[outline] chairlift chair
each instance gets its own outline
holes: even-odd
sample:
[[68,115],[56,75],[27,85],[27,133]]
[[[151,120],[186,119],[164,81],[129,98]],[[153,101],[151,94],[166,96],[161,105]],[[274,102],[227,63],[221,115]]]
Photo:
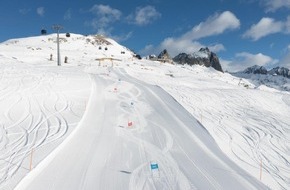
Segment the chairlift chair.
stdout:
[[46,35],[47,34],[47,30],[46,29],[42,29],[41,31],[41,35]]

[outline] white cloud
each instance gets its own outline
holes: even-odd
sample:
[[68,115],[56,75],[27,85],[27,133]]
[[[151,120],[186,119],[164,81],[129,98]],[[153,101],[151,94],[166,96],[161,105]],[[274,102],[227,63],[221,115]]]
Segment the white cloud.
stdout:
[[237,58],[241,58],[242,62],[243,63],[251,65],[255,65],[264,66],[271,64],[269,65],[276,63],[276,61],[275,61],[270,57],[261,53],[255,54],[253,54],[245,52],[240,52],[242,53],[237,53],[236,56]]
[[105,17],[107,20],[112,21],[119,20],[122,14],[122,12],[120,10],[112,8],[108,5],[104,5],[100,4],[102,5],[95,5],[90,9],[90,13],[91,12],[101,18]]
[[140,26],[143,26],[153,22],[155,20],[161,17],[161,14],[154,8],[156,7],[150,6],[146,6],[144,7],[140,7],[136,8],[136,9],[135,13],[128,16],[127,19],[129,22]]
[[283,67],[290,68],[290,51],[281,61],[279,65]]
[[73,10],[69,9],[65,12],[64,16],[64,20],[70,20],[72,16],[72,11]]
[[250,29],[246,31],[243,35],[244,38],[249,38],[255,41],[256,41],[263,37],[267,36],[271,34],[279,33],[290,34],[290,17],[289,15],[285,21],[276,21],[276,20],[272,18],[264,17],[256,24],[253,24]]
[[120,10],[109,7],[111,6],[105,5],[94,5],[90,10],[90,12],[97,16],[95,18],[89,22],[86,23],[91,26],[101,34],[107,34],[111,32],[112,30],[111,24],[119,20],[120,20],[122,13]]
[[287,50],[285,51],[287,51],[285,56],[282,58],[279,64],[281,66],[288,68],[290,68],[290,45],[288,45]]
[[129,33],[118,35],[110,35],[111,38],[118,42],[126,41],[127,40],[132,37],[133,32],[127,32]]
[[[224,71],[229,72],[233,72],[237,71],[237,69],[235,69],[233,65],[233,61],[229,60],[224,60],[223,58],[219,58],[220,63]],[[241,70],[239,69],[238,69],[239,72]]]
[[158,54],[159,53],[164,49],[168,49],[167,50],[172,57],[173,57],[179,54],[180,53],[192,53],[197,51],[202,47],[208,47],[211,51],[216,52],[222,51],[226,49],[224,47],[222,44],[218,44],[206,46],[207,45],[202,44],[197,41],[183,40],[179,40],[177,41],[173,38],[167,38],[160,44],[156,47],[151,44],[152,45],[148,45],[139,52],[142,55]]
[[286,22],[284,24],[285,28],[284,32],[289,34],[290,32],[290,16],[288,16]]
[[[182,52],[187,53],[192,53],[199,50],[201,47],[205,47],[207,45],[200,44],[197,40],[206,37],[221,34],[228,30],[233,30],[239,28],[240,22],[233,13],[229,12],[230,11],[225,11],[225,12],[209,17],[206,21],[199,24],[195,26],[189,31],[179,37],[175,38],[172,37],[164,39],[159,45],[155,47],[151,45],[147,46],[142,50],[141,49],[140,54],[145,55],[162,52],[161,51],[166,48],[172,57]],[[216,52],[220,51],[225,50],[224,46],[221,44],[212,45],[208,46],[210,50]]]
[[[177,53],[181,52],[188,53],[193,52],[197,50],[202,46],[199,42],[190,40],[183,39],[179,39],[177,40],[173,38],[166,38],[160,45],[160,50],[165,49],[167,48],[169,52],[177,52]],[[185,48],[186,47],[188,48]]]
[[117,41],[118,42],[124,41],[128,39],[132,36],[132,32],[130,32],[123,34],[117,35],[113,35],[112,33],[114,29],[114,23],[120,21],[122,16],[122,12],[120,10],[113,8],[108,5],[96,4],[88,11],[91,13],[96,16],[92,20],[85,22],[85,25],[92,27],[99,34],[101,34],[111,38]]
[[44,16],[45,12],[44,7],[38,7],[36,11],[39,16]]
[[278,60],[272,58],[268,56],[261,53],[256,54],[252,54],[247,52],[240,52],[242,53],[237,53],[234,59],[235,60],[226,60],[220,59],[221,64],[224,70],[226,70],[232,72],[241,71],[247,68],[248,67],[255,65],[263,66],[267,68],[271,68],[276,64],[278,63]]
[[182,52],[187,53],[191,53],[197,51],[202,47],[204,47],[203,45],[198,42],[189,40],[177,40],[173,38],[166,38],[163,42],[156,47],[155,47],[152,45],[147,45],[144,49],[140,51],[140,54],[145,55],[153,54],[157,54],[161,52],[163,49],[167,49],[169,53],[172,57],[176,56],[177,54]]
[[225,47],[221,44],[217,44],[213,45],[210,45],[208,46],[209,48],[212,52],[216,52],[225,51],[226,50]]
[[220,14],[214,14],[216,15],[210,17],[204,22],[202,22],[196,26],[195,26],[188,32],[184,34],[181,38],[185,39],[189,39],[193,40],[198,39],[205,37],[221,34],[225,32],[227,30],[231,30],[238,29],[240,26],[240,22],[238,18],[231,12],[230,11],[226,11]]
[[157,52],[155,47],[153,46],[155,45],[150,44],[148,45],[147,45],[140,51],[138,52],[142,55],[150,55],[155,53],[153,52]]
[[290,8],[290,0],[263,0],[261,1],[264,6],[266,7],[266,11],[269,12],[274,12],[279,9],[284,7],[289,8]]
[[[200,43],[197,41],[193,41],[189,39],[179,39],[177,40],[173,38],[168,38],[164,40],[159,46],[158,52],[162,51],[163,49],[167,49],[170,54],[172,54],[172,56],[176,56],[177,54],[182,52],[185,53],[192,53],[197,51],[202,47],[203,47],[207,46]],[[218,52],[226,49],[224,47],[222,44],[215,44],[217,45],[208,46],[211,51]]]
[[277,33],[283,31],[284,26],[285,28],[285,23],[284,23],[280,21],[276,21],[272,18],[269,18],[265,17],[267,18],[262,18],[258,23],[251,26],[251,28],[244,33],[243,37],[252,39],[255,41],[260,39],[261,38],[271,34]]

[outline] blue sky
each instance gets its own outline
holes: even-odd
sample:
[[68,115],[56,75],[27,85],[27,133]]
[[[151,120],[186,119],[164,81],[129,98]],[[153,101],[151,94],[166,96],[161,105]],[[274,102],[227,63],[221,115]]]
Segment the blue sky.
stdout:
[[290,0],[180,0],[176,1],[154,0],[109,0],[105,1],[87,0],[72,0],[68,1],[50,0],[1,0],[0,7],[0,20],[1,24],[0,37],[1,42],[12,38],[16,38],[40,35],[40,30],[45,27],[49,33],[55,32],[50,28],[54,24],[60,24],[64,26],[63,32],[68,32],[82,34],[103,34],[114,39],[123,45],[142,55],[157,54],[166,48],[173,57],[181,52],[192,53],[202,47],[208,47],[219,56],[224,70],[234,71],[243,69],[255,64],[271,68],[277,66],[285,66],[290,68]]

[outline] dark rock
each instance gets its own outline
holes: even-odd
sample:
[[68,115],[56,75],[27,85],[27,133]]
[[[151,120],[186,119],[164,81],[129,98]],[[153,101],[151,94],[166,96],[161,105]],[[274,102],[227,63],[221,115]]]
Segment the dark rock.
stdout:
[[171,58],[167,50],[165,49],[158,55],[158,59],[171,59]]
[[243,71],[243,73],[250,74],[267,74],[268,72],[266,68],[262,66],[254,65],[255,66],[249,67]]
[[210,61],[211,67],[212,67],[217,70],[223,72],[223,70],[219,61],[218,57],[215,53],[211,52],[210,57]]
[[268,73],[272,75],[279,75],[285,77],[290,78],[290,70],[287,68],[281,67],[278,67],[271,69]]
[[138,54],[136,54],[133,56],[140,60],[142,59],[140,55]]
[[268,75],[266,74],[277,76],[281,76],[285,77],[290,78],[290,70],[288,68],[280,67],[276,67],[268,71],[265,67],[256,65],[255,65],[251,67],[249,67],[242,72],[242,73],[251,74],[259,74]]
[[203,65],[207,67],[212,67],[217,70],[223,72],[222,68],[217,55],[216,54],[212,52],[206,47],[207,48],[202,48],[197,52],[195,52],[191,54],[181,53],[175,57],[174,56],[173,61],[179,64],[198,65]]

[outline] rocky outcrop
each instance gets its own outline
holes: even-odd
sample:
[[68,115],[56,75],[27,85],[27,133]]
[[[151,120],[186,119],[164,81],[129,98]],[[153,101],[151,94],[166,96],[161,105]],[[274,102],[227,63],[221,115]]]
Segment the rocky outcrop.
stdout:
[[262,66],[255,65],[251,67],[249,67],[242,72],[244,73],[249,74],[253,73],[251,74],[267,74],[268,72],[266,68]]
[[267,72],[270,74],[273,75],[279,75],[285,77],[290,78],[290,70],[287,68],[281,67],[278,67],[274,68]]
[[242,73],[249,74],[261,74],[265,75],[269,74],[267,75],[281,76],[285,77],[290,78],[290,70],[287,68],[281,67],[277,67],[272,69],[268,71],[265,67],[256,65],[253,65],[255,66],[249,67],[242,72]]
[[156,59],[149,58],[152,60],[156,60],[160,62],[167,63],[165,62],[169,63],[173,63],[173,62],[167,50],[165,48],[158,56],[157,58],[156,56]]
[[191,54],[181,53],[175,57],[174,56],[173,61],[179,64],[198,65],[202,65],[208,67],[212,67],[217,70],[223,72],[223,70],[219,61],[218,57],[215,53],[211,52],[206,46],[206,48],[202,48],[197,52],[195,52]]
[[167,50],[165,49],[158,55],[158,59],[161,59],[170,60],[171,58]]

